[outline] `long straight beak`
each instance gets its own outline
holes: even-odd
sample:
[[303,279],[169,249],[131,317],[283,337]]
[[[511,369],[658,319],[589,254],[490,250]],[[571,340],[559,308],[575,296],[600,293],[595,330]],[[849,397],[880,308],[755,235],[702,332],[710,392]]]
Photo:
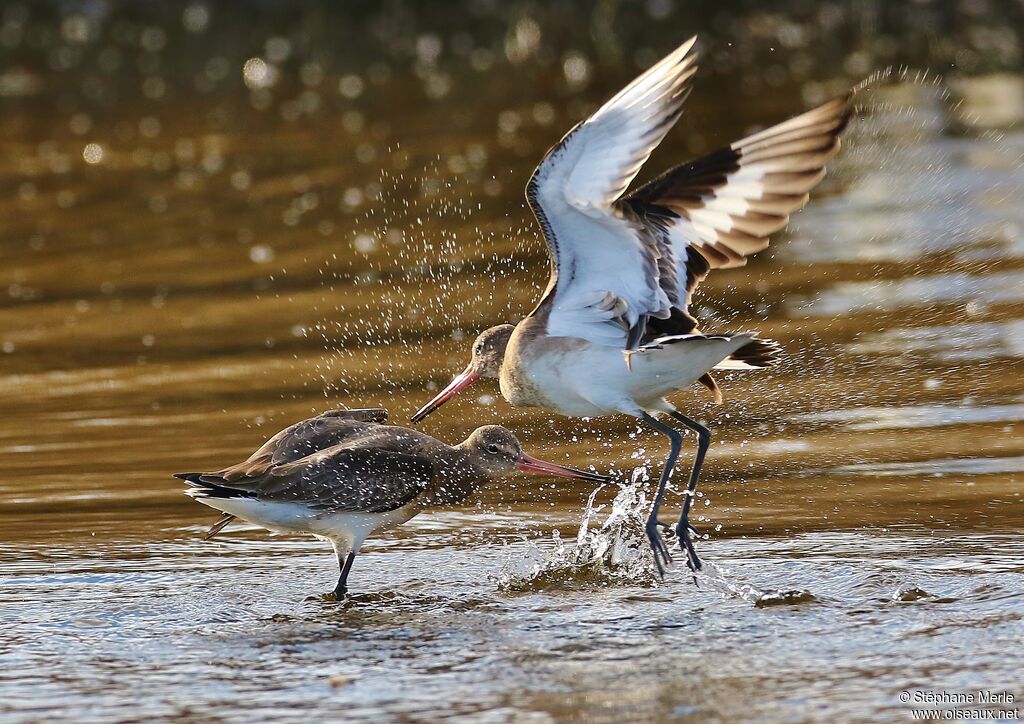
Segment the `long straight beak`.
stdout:
[[479,376],[472,371],[471,367],[467,367],[464,371],[459,374],[440,392],[431,400],[417,411],[411,418],[411,422],[418,423],[446,402],[477,380]]
[[516,468],[521,471],[559,477],[576,478],[598,482],[610,483],[611,477],[588,471],[581,470],[540,460],[522,452],[516,464]]

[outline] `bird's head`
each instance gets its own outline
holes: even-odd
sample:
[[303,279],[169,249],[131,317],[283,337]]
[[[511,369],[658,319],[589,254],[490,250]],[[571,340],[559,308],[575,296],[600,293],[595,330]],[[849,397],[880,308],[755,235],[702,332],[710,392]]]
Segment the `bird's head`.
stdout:
[[610,477],[540,460],[526,453],[515,435],[509,429],[495,425],[487,425],[476,429],[460,446],[467,451],[474,466],[487,476],[496,476],[512,472],[516,470],[550,476],[575,478],[599,482],[608,482]]
[[478,379],[494,379],[498,378],[507,345],[515,327],[509,323],[488,328],[478,336],[473,343],[471,361],[463,371],[454,377],[452,381],[431,400],[416,412],[410,420],[414,423],[419,422]]

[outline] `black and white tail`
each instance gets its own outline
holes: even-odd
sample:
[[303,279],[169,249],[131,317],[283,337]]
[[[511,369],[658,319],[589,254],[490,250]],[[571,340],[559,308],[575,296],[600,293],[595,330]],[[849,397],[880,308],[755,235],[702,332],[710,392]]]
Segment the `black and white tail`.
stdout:
[[747,370],[767,368],[773,366],[778,363],[782,350],[781,346],[773,340],[761,339],[755,337],[730,355],[727,359],[716,365],[714,369],[731,370]]
[[184,493],[194,498],[253,498],[257,495],[250,491],[228,487],[214,482],[215,475],[199,473],[178,473],[173,476],[183,480],[190,486]]
[[746,339],[747,341],[730,354],[726,359],[716,365],[713,369],[758,369],[772,366],[777,363],[782,350],[780,345],[775,341],[757,338],[751,331],[737,334],[693,334],[673,335],[660,337],[642,346],[639,351],[660,350],[679,343],[691,343],[703,341],[722,341],[727,342],[731,340]]

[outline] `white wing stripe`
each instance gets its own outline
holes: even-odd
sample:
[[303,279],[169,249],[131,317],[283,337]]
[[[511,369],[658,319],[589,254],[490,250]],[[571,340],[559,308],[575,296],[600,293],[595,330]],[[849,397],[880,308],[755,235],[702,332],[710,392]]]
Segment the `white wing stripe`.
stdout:
[[659,249],[644,236],[642,227],[613,206],[678,117],[696,69],[695,36],[647,70],[567,135],[541,162],[528,187],[528,197],[547,235],[556,279],[548,319],[548,334],[580,337],[602,344],[625,344],[626,327],[636,324],[642,314],[668,316],[672,302],[659,283]]
[[[623,200],[619,198],[679,116],[696,70],[695,37],[647,70],[571,131],[545,156],[528,184],[527,195],[547,238],[554,268],[548,295],[538,307],[547,309],[547,334],[582,338],[601,345],[624,345],[627,330],[643,316],[673,320],[685,328],[690,292],[710,269],[744,265],[748,256],[768,246],[768,236],[785,226],[791,213],[805,204],[809,190],[824,176],[824,163],[838,150],[838,136],[849,120],[849,96],[834,100],[670,171]],[[672,307],[684,313],[681,321]]]
[[692,211],[690,217],[695,226],[700,227],[706,225],[715,229],[727,231],[733,228],[734,224],[731,215],[716,206],[715,208],[709,207]]

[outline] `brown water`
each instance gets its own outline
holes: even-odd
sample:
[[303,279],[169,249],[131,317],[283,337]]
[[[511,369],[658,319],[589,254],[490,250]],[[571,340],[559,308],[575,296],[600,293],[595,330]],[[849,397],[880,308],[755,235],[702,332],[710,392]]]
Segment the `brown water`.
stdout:
[[[490,66],[461,71],[443,65],[460,35],[425,35],[366,60],[324,59],[322,44],[293,41],[270,88],[250,65],[250,90],[238,82],[244,58],[280,56],[272,28],[251,43],[191,46],[189,33],[218,32],[219,11],[193,4],[172,20],[103,18],[103,39],[64,70],[58,47],[76,47],[77,22],[4,11],[0,101],[0,481],[0,719],[274,719],[526,721],[910,719],[899,692],[1024,691],[1019,642],[1024,638],[1024,341],[1024,74],[983,68],[939,82],[895,79],[860,96],[866,108],[811,206],[748,268],[713,274],[701,288],[697,314],[711,330],[758,329],[787,349],[783,365],[766,373],[724,376],[725,405],[715,408],[701,389],[678,394],[676,403],[715,432],[701,485],[699,550],[710,568],[697,587],[680,563],[661,584],[636,560],[625,572],[580,562],[572,547],[592,488],[518,477],[492,485],[466,507],[434,512],[367,544],[352,573],[353,600],[341,606],[318,596],[334,584],[336,562],[324,543],[237,526],[211,543],[200,539],[215,514],[185,497],[170,472],[234,463],[284,425],[331,406],[384,406],[401,422],[465,363],[466,344],[479,329],[526,314],[547,280],[545,250],[520,193],[545,146],[634,71],[586,55],[508,65],[522,51],[563,57],[546,17],[498,36]],[[725,45],[647,174],[793,112],[864,75],[804,67],[779,79]],[[624,485],[642,465],[655,475],[666,446],[628,419],[565,420],[507,406],[492,386],[482,386],[428,419],[424,430],[453,442],[481,423],[501,422],[547,459],[614,469]],[[613,486],[598,492],[592,532],[611,511]],[[49,66],[34,64],[28,48],[50,49]],[[122,42],[120,66],[102,53]],[[11,45],[11,26],[20,23],[25,41]],[[613,541],[609,527],[587,543]]]

